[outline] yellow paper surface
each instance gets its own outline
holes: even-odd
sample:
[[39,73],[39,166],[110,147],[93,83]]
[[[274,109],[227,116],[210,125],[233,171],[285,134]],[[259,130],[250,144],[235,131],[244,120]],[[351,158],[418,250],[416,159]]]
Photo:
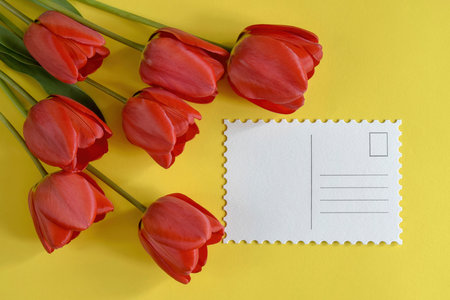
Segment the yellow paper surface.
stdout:
[[[450,245],[449,153],[450,73],[450,3],[446,0],[384,1],[328,1],[268,0],[190,1],[102,0],[108,3],[198,35],[230,45],[245,26],[257,23],[282,23],[301,27],[316,32],[324,49],[324,57],[309,84],[305,106],[293,115],[283,116],[266,111],[233,94],[225,79],[219,85],[220,94],[211,105],[193,105],[204,115],[199,124],[201,134],[187,144],[185,151],[169,170],[162,169],[142,150],[127,143],[121,128],[121,104],[84,83],[80,84],[98,103],[114,133],[110,143],[110,152],[94,165],[147,205],[166,193],[181,192],[190,196],[220,218],[224,217],[223,202],[223,119],[267,119],[271,118],[385,120],[402,119],[402,210],[403,245],[219,244],[210,247],[208,262],[202,273],[194,274],[191,284],[183,286],[163,273],[142,248],[136,235],[140,213],[111,190],[102,185],[117,208],[106,219],[84,232],[69,245],[48,256],[37,238],[27,206],[27,192],[40,178],[31,161],[5,128],[0,127],[0,299],[345,299],[446,299],[449,293]],[[112,52],[103,67],[91,77],[128,97],[144,86],[138,76],[139,52],[109,39],[106,44]],[[141,43],[145,43],[152,30],[146,26],[126,21],[76,2],[76,6],[88,19]],[[45,98],[45,94],[31,79],[13,72],[0,62],[1,67],[38,98]],[[16,126],[21,127],[23,119],[5,96],[0,94],[0,109]],[[25,0],[9,1],[34,18],[43,10]]]

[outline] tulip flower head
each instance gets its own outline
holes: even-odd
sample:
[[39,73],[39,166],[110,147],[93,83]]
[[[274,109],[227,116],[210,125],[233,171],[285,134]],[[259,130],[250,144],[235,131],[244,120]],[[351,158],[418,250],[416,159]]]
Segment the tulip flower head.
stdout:
[[228,79],[234,91],[239,95],[259,106],[277,113],[289,114],[294,112],[304,104],[304,94],[307,88],[308,80],[314,73],[314,69],[319,63],[322,57],[322,48],[316,35],[306,30],[290,26],[274,25],[254,25],[246,28],[240,35],[236,44],[233,49],[228,65]]
[[190,274],[200,272],[205,264],[207,259],[207,246],[221,241],[224,232],[224,228],[216,218],[204,208],[185,195],[177,193],[164,196],[160,198],[148,208],[139,225],[139,237],[142,244],[145,249],[165,272],[176,280],[182,283],[186,284],[191,280]]
[[187,141],[193,139],[195,135],[199,133],[199,129],[195,123],[195,119],[201,120],[201,114],[186,103],[180,98],[170,92],[160,88],[150,87],[141,91],[134,97],[130,98],[124,107],[122,113],[122,123],[125,134],[128,140],[133,144],[144,149],[158,164],[165,168],[169,168],[175,162],[175,157],[181,154]]
[[113,204],[105,197],[104,193],[94,180],[84,173],[70,173],[61,171],[47,176],[30,191],[29,196],[29,207],[36,231],[41,242],[47,252],[51,253],[56,249],[60,248],[67,244],[94,223],[103,219],[107,213],[113,211]]
[[219,47],[209,43],[183,31],[173,28],[161,28],[152,35],[148,44],[144,52],[144,56],[140,66],[140,73],[142,81],[149,85],[161,87],[172,92],[183,99],[200,103],[207,103],[212,101],[217,94],[217,82],[224,74],[224,64],[229,55],[227,51]]
[[24,123],[23,132],[26,143],[31,152],[41,160],[49,165],[56,166],[68,171],[79,171],[84,169],[90,161],[98,159],[108,151],[107,139],[112,135],[111,131],[108,126],[91,111],[84,106],[73,100],[63,96],[55,95],[39,102],[32,107]]
[[84,80],[88,75],[94,72],[102,65],[103,61],[110,53],[108,49],[104,47],[105,41],[103,37],[95,31],[56,11],[46,11],[29,27],[24,36],[24,42],[26,47],[30,53],[39,63],[42,67],[59,80],[66,83],[71,84]]

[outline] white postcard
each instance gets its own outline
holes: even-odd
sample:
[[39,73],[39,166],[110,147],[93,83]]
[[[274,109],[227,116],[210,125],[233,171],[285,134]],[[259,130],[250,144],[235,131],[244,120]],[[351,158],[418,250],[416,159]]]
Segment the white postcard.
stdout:
[[347,242],[402,243],[400,236],[400,178],[400,121],[371,122],[297,121],[250,121],[242,122],[225,120],[226,147],[225,200],[226,243],[230,241],[285,242]]

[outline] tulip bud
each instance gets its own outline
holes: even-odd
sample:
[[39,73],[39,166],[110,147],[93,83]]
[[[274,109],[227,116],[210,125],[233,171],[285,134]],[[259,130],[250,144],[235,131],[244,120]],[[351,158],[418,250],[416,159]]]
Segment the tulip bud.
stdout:
[[306,30],[290,26],[274,25],[254,25],[246,28],[240,35],[236,44],[233,49],[228,65],[228,79],[234,91],[239,95],[259,106],[274,112],[286,114],[293,113],[304,104],[304,94],[307,88],[308,80],[314,74],[314,67],[318,65],[322,57],[322,48],[316,35]]
[[70,173],[61,171],[47,176],[30,191],[29,196],[29,207],[36,231],[46,251],[50,253],[56,249],[62,247],[67,244],[85,230],[91,226],[93,222],[97,222],[103,219],[107,213],[114,209],[113,204],[105,197],[104,193],[94,180],[84,173]]
[[200,272],[205,264],[207,259],[207,246],[221,241],[224,232],[224,228],[216,218],[204,208],[185,195],[177,193],[164,196],[160,198],[148,208],[141,221],[139,227],[139,237],[142,244],[145,249],[165,272],[179,282],[186,284],[190,281],[190,274]]
[[144,52],[144,56],[140,66],[140,71],[141,79],[149,85],[161,87],[169,91],[186,100],[201,103],[207,103],[212,101],[217,94],[217,82],[224,74],[224,64],[228,57],[228,52],[221,48],[180,30],[173,28],[161,28],[152,35],[148,44]]
[[104,47],[105,41],[103,37],[95,31],[56,11],[46,11],[29,27],[24,36],[24,42],[26,47],[30,53],[39,63],[43,68],[60,81],[71,84],[84,80],[88,75],[94,72],[102,65],[103,61],[110,53],[108,49]]
[[39,102],[32,107],[24,124],[23,132],[26,143],[31,152],[41,160],[49,165],[56,166],[68,171],[77,171],[82,170],[87,166],[89,162],[98,159],[108,151],[107,139],[112,136],[111,129],[91,111],[84,106],[69,98],[62,96],[56,95]]
[[158,164],[165,168],[169,168],[175,162],[175,157],[181,154],[187,141],[193,139],[195,135],[199,133],[199,129],[195,123],[195,119],[201,120],[200,113],[187,104],[180,98],[170,92],[163,89],[150,87],[141,91],[134,97],[130,98],[124,107],[122,113],[123,118],[122,123],[125,134],[128,140],[133,144],[144,149]]

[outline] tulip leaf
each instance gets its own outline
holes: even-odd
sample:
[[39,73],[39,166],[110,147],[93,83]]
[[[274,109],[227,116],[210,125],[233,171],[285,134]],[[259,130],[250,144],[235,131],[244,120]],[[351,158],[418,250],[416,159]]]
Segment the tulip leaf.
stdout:
[[[80,16],[81,16],[81,13],[71,4],[66,0],[49,0],[51,1],[62,6],[68,10],[69,10],[74,13],[75,13]],[[40,6],[48,10],[53,10],[52,8],[43,3],[38,0],[31,0],[31,1]]]
[[66,96],[76,101],[85,106],[95,113],[100,118],[105,121],[104,117],[100,110],[91,97],[88,95],[77,86],[61,82],[55,78],[39,65],[33,65],[27,64],[15,59],[13,56],[0,52],[0,59],[7,65],[14,70],[28,75],[32,77],[37,81],[38,81],[45,91],[49,94],[61,95]]
[[12,32],[4,26],[0,25],[0,44],[9,49],[13,52],[17,53],[17,54],[29,59],[34,60],[30,55],[24,44],[22,39],[17,36]]
[[10,56],[16,60],[22,63],[32,65],[36,65],[36,61],[27,57],[21,55],[21,54],[14,51],[6,47],[2,44],[0,42],[0,53],[2,53]]

